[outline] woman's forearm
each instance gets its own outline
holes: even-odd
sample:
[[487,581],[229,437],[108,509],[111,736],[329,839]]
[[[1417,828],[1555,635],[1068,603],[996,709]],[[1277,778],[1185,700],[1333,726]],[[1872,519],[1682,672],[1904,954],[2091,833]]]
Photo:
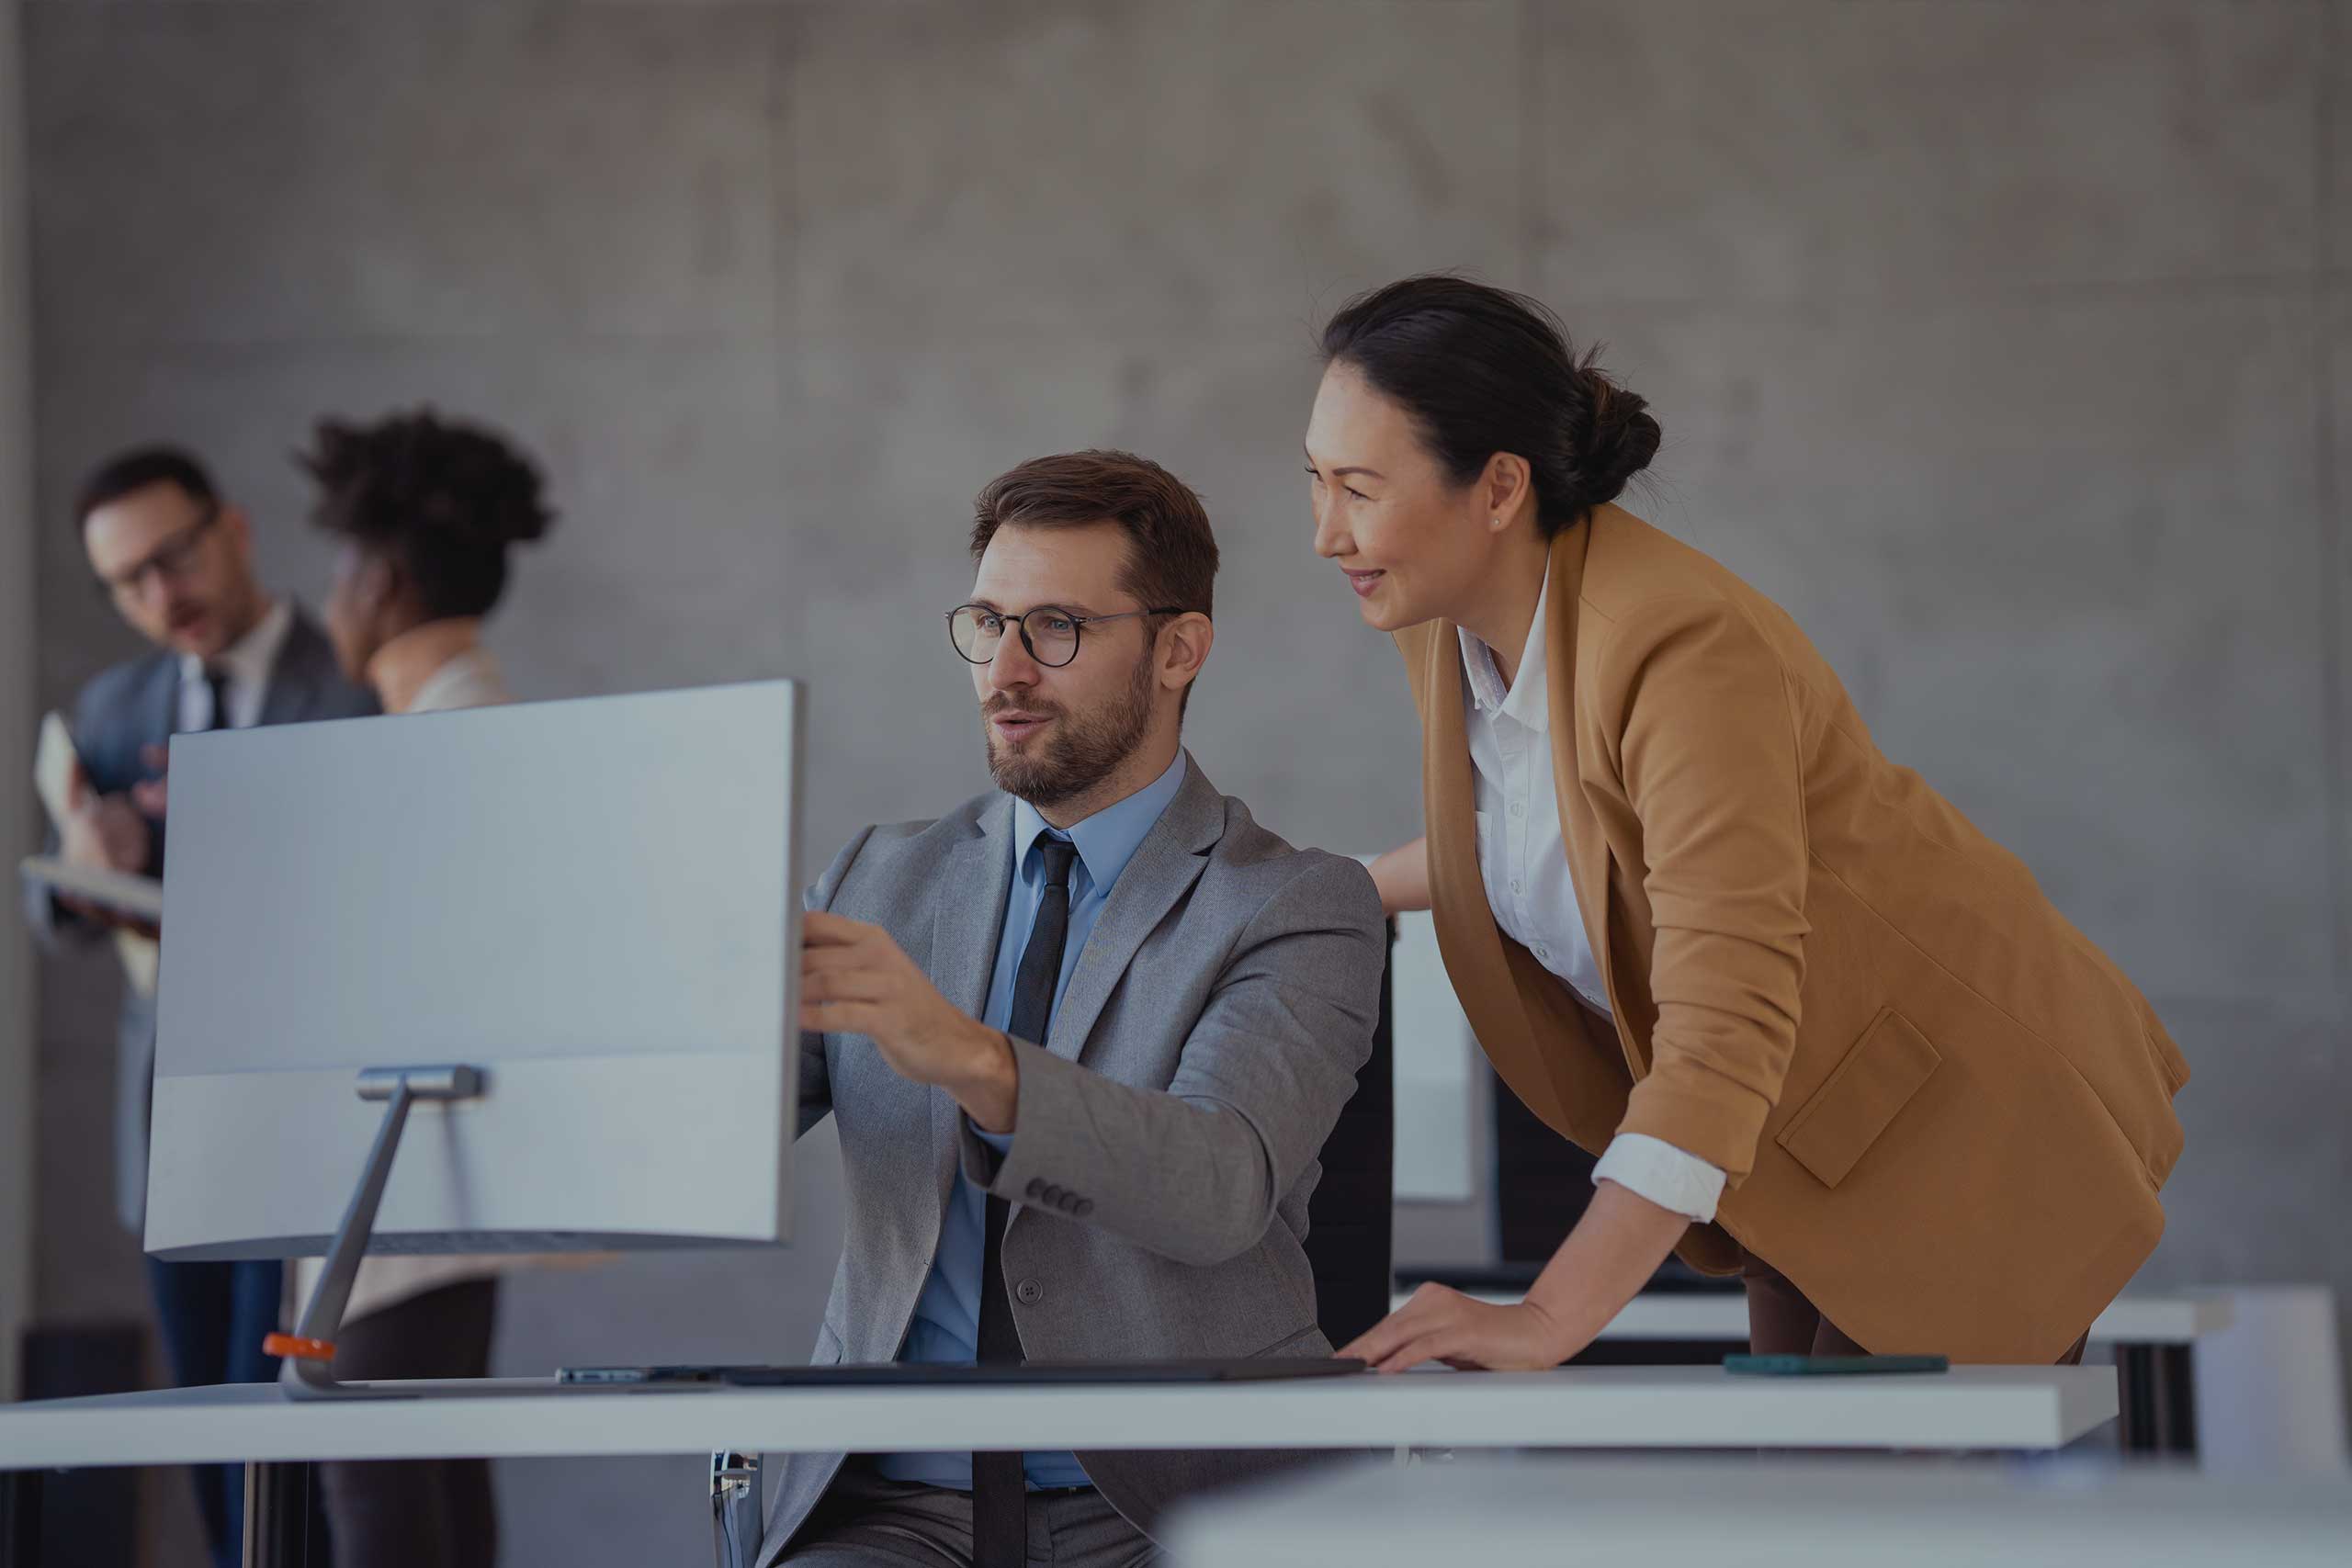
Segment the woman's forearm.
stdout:
[[1587,1211],[1528,1292],[1525,1302],[1553,1322],[1567,1356],[1587,1347],[1645,1285],[1691,1223],[1687,1217],[1648,1201],[1612,1180],[1598,1182]]
[[1388,914],[1430,909],[1431,904],[1425,836],[1392,850],[1373,860],[1370,870],[1381,897],[1384,911]]

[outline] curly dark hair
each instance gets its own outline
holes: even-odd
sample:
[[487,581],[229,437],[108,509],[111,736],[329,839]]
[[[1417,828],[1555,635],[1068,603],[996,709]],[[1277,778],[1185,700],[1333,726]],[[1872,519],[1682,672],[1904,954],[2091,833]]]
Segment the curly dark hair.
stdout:
[[537,465],[505,437],[478,425],[443,419],[428,407],[360,425],[326,418],[315,425],[312,448],[296,458],[319,486],[313,524],[400,566],[432,618],[487,615],[506,586],[508,546],[539,540],[554,523]]

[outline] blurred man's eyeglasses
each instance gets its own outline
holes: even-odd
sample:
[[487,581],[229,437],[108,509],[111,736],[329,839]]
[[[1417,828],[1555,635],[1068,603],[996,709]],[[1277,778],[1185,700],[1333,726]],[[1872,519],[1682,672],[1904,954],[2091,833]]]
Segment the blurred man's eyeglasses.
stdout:
[[201,516],[173,534],[133,566],[116,572],[99,575],[96,586],[100,594],[120,601],[135,599],[151,573],[169,581],[184,577],[193,564],[204,536],[219,519],[220,510],[217,504],[208,506]]
[[1016,626],[1023,648],[1041,665],[1057,668],[1068,665],[1077,655],[1085,626],[1148,615],[1182,614],[1181,607],[1161,607],[1101,615],[1083,615],[1054,606],[1040,606],[1015,617],[979,604],[967,604],[946,614],[952,641],[958,654],[968,662],[984,666],[994,660],[1007,626]]

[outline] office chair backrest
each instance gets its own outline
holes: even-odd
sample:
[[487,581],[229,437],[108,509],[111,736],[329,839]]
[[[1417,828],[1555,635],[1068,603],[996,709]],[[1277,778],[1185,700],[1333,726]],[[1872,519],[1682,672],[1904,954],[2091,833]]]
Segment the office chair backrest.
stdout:
[[[1394,1181],[1395,1091],[1392,1008],[1393,962],[1384,967],[1372,1055],[1358,1074],[1357,1085],[1320,1153],[1322,1175],[1310,1201],[1308,1233],[1305,1246],[1316,1285],[1318,1325],[1335,1348],[1345,1345],[1386,1314],[1392,1285],[1392,1217]],[[1395,931],[1391,921],[1387,936],[1393,953]]]

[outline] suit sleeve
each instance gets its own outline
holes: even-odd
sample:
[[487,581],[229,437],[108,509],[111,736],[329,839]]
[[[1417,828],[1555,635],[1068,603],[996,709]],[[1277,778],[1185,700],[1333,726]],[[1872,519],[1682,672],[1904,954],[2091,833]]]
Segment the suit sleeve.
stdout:
[[[827,1050],[827,1034],[804,1031],[798,1033],[797,1134],[805,1134],[831,1112]],[[821,878],[804,893],[803,911],[829,911],[853,865],[874,830],[871,827],[862,829],[839,853]],[[788,953],[786,961],[797,972],[799,953]]]
[[1242,1255],[1262,1239],[1281,1201],[1319,1153],[1370,1055],[1386,945],[1376,891],[1359,863],[1321,856],[1264,905],[1245,930],[1187,1039],[1172,1082],[1160,1092],[1117,1083],[1018,1039],[1018,1109],[1011,1149],[1000,1155],[962,1121],[962,1161],[967,1179],[1006,1200],[1047,1207],[1181,1262],[1206,1266]]
[[1657,1011],[1649,1071],[1634,1087],[1619,1133],[1649,1135],[1721,1168],[1735,1187],[1752,1170],[1758,1136],[1781,1090],[1795,1042],[1804,968],[1808,845],[1795,717],[1779,659],[1742,610],[1726,601],[1690,598],[1648,604],[1618,622],[1603,649],[1600,686],[1619,705],[1602,720],[1620,739],[1618,763],[1642,836],[1656,940],[1649,980]]

